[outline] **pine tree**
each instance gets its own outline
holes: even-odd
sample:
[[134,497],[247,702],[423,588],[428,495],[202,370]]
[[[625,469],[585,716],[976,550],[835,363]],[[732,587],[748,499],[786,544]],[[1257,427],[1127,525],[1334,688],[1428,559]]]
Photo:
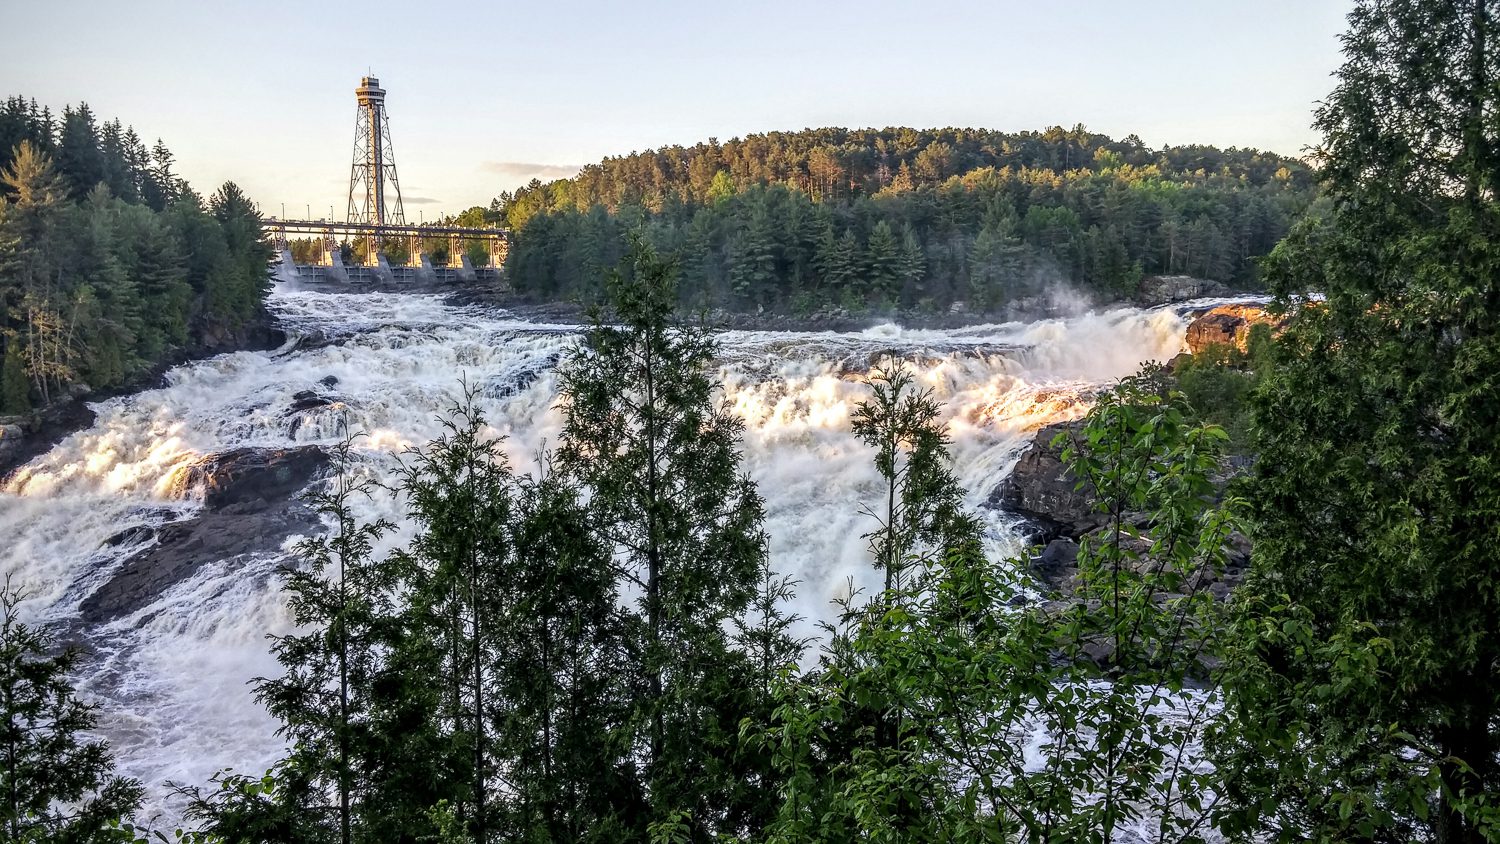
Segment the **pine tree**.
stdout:
[[864,281],[873,298],[891,304],[899,290],[901,271],[901,246],[890,226],[884,219],[874,226],[867,241],[863,260]]
[[764,302],[769,299],[777,281],[777,253],[775,236],[764,193],[757,191],[747,195],[751,206],[749,224],[742,230],[734,247],[730,275],[731,284],[735,294],[744,303]]
[[86,739],[96,726],[95,708],[78,700],[67,679],[77,668],[79,652],[71,648],[51,657],[55,646],[40,632],[22,623],[18,614],[21,597],[7,581],[0,595],[0,839],[19,844],[50,842],[85,844],[120,841],[119,823],[139,807],[144,791],[138,782],[113,775],[113,761],[106,743]]
[[179,192],[177,177],[172,173],[173,156],[162,140],[158,138],[151,151],[149,167],[142,173],[141,197],[144,202],[155,211],[163,211],[176,200]]
[[65,107],[60,131],[56,159],[58,172],[66,185],[69,196],[76,200],[83,200],[95,186],[107,178],[105,159],[100,149],[99,133],[92,112],[86,104],[81,103],[77,109]]

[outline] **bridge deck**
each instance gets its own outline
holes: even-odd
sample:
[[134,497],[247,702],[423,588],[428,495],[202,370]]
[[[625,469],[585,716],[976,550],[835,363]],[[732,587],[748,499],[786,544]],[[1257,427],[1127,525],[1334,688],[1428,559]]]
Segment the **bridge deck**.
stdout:
[[342,222],[297,220],[281,220],[273,217],[263,219],[263,228],[272,231],[317,234],[337,233],[384,237],[456,237],[485,240],[509,240],[510,230],[505,228],[481,228],[435,225],[374,225]]

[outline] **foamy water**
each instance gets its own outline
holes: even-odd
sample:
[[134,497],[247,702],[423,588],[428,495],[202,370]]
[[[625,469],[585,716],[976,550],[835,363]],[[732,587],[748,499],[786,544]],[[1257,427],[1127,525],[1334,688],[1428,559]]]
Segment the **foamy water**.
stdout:
[[[532,471],[559,431],[555,365],[577,336],[575,327],[520,322],[501,312],[448,306],[435,297],[395,294],[336,295],[278,290],[271,304],[289,335],[338,337],[336,346],[223,355],[172,370],[165,387],[97,404],[98,421],[27,465],[0,492],[0,569],[29,594],[21,613],[31,621],[53,625],[91,650],[79,685],[101,704],[101,731],[114,745],[121,773],[141,778],[152,796],[143,817],[170,811],[163,782],[201,783],[222,766],[259,773],[281,754],[274,723],[251,696],[248,680],[278,673],[265,637],[291,627],[275,575],[279,554],[210,562],[133,614],[90,629],[77,623],[79,607],[140,544],[103,548],[105,540],[134,525],[157,525],[189,517],[200,505],[179,484],[182,470],[205,455],[235,447],[333,443],[341,420],[368,435],[356,444],[364,470],[384,474],[407,446],[421,445],[439,432],[437,417],[460,399],[464,381],[480,388],[480,406],[518,471]],[[860,505],[877,499],[879,482],[869,451],[849,433],[849,414],[868,392],[861,380],[884,350],[914,362],[919,380],[944,403],[959,478],[985,521],[989,552],[997,561],[1020,551],[1020,541],[1007,516],[983,507],[1038,426],[1084,414],[1092,391],[1153,361],[1181,352],[1184,322],[1175,309],[1123,309],[1068,318],[940,331],[884,325],[861,332],[725,332],[722,338],[721,376],[726,400],[745,419],[744,464],[765,498],[773,566],[802,581],[792,610],[806,617],[804,633],[832,614],[830,600],[881,583],[862,535],[874,527]],[[338,399],[331,407],[287,417],[293,394],[311,389]],[[401,504],[387,496],[359,504],[361,517],[402,521]],[[411,539],[405,523],[382,544],[386,550]]]

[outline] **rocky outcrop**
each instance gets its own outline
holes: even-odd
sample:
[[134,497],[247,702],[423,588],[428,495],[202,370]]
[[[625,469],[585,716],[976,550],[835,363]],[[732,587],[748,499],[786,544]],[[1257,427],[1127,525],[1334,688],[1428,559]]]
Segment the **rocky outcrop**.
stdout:
[[990,497],[990,505],[1022,516],[1030,525],[1033,540],[1043,543],[1060,536],[1076,538],[1103,523],[1103,515],[1094,511],[1095,498],[1092,489],[1077,489],[1077,480],[1062,461],[1062,448],[1051,445],[1058,434],[1070,434],[1080,429],[1080,422],[1066,422],[1043,427],[1036,434],[1011,474]]
[[70,396],[29,415],[0,417],[0,485],[14,471],[32,459],[45,453],[70,433],[91,426],[96,418],[94,412],[80,396]]
[[[1081,542],[1103,542],[1111,539],[1107,514],[1098,511],[1096,493],[1088,484],[1080,488],[1077,479],[1062,461],[1060,447],[1051,444],[1059,433],[1070,436],[1080,431],[1082,420],[1051,425],[1039,430],[1010,475],[991,497],[989,505],[1021,516],[1029,530],[1031,542],[1040,548],[1032,560],[1032,570],[1037,579],[1067,600],[1078,590],[1078,555]],[[1184,585],[1187,590],[1207,590],[1222,601],[1240,583],[1249,561],[1250,543],[1244,535],[1237,532],[1229,537],[1225,547],[1226,561],[1221,571],[1203,569],[1193,574]],[[1145,539],[1128,537],[1123,540],[1139,556],[1134,564],[1141,572],[1159,564],[1151,555],[1151,544]],[[1152,525],[1149,513],[1129,512],[1122,515],[1124,523],[1143,533]],[[1243,467],[1243,463],[1231,462],[1212,480],[1221,490]]]
[[1233,347],[1243,351],[1247,350],[1251,329],[1258,324],[1270,325],[1273,332],[1279,333],[1285,322],[1284,318],[1273,315],[1259,305],[1232,304],[1219,306],[1201,314],[1189,324],[1186,334],[1186,342],[1192,354],[1200,354],[1209,347],[1216,345]]
[[176,483],[181,494],[202,493],[205,508],[210,511],[222,510],[230,505],[252,503],[264,504],[286,499],[307,486],[314,477],[328,465],[328,455],[318,445],[281,449],[244,447],[209,455],[191,466],[180,477]]
[[1155,275],[1143,277],[1137,291],[1136,299],[1139,304],[1147,306],[1156,306],[1202,298],[1228,295],[1231,291],[1220,282],[1183,275]]
[[277,551],[287,536],[312,530],[318,524],[315,512],[297,496],[327,470],[330,457],[317,445],[286,449],[242,448],[210,455],[187,469],[177,482],[181,495],[202,494],[204,509],[189,519],[156,527],[136,526],[105,541],[104,547],[137,547],[104,584],[86,598],[80,606],[81,620],[87,624],[103,623],[144,609],[174,585],[188,579],[205,564],[222,560],[229,566],[241,565],[255,555]]

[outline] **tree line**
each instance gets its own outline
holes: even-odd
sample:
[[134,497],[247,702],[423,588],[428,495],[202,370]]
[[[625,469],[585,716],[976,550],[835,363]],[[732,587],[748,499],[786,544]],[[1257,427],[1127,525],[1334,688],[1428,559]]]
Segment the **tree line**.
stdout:
[[[349,505],[371,483],[340,445],[337,475],[317,499],[332,531],[307,542],[284,577],[299,629],[272,644],[286,672],[255,684],[292,748],[273,771],[183,787],[199,841],[944,841],[1340,841],[1500,842],[1500,557],[1493,535],[1500,499],[1495,272],[1500,265],[1500,130],[1496,126],[1499,13],[1490,2],[1362,1],[1352,11],[1338,87],[1318,113],[1329,215],[1303,221],[1266,261],[1266,279],[1291,313],[1280,337],[1260,332],[1248,354],[1205,355],[1255,369],[1247,391],[1205,359],[1178,373],[1153,365],[1101,395],[1083,422],[1053,442],[1104,522],[1081,543],[1073,593],[1045,595],[984,555],[952,472],[940,409],[897,360],[878,364],[849,423],[884,479],[869,512],[870,561],[886,573],[879,593],[847,600],[811,654],[780,607],[796,585],[769,567],[759,496],[739,468],[739,424],[715,394],[712,335],[676,320],[672,268],[641,243],[604,286],[610,305],[561,366],[563,434],[536,477],[512,473],[470,402],[454,409],[445,435],[413,454],[397,479],[419,530],[396,554],[372,553],[387,525],[359,523]],[[106,748],[80,737],[92,724],[66,687],[67,662],[10,615],[0,625],[1,825],[14,840],[130,840],[138,785],[110,776]],[[1235,528],[1254,539],[1249,572],[1229,601],[1216,600],[1205,586]],[[1257,458],[1241,481],[1217,482],[1230,434],[1207,419],[1218,414],[1243,428]]]
[[236,185],[227,182],[206,201],[172,172],[173,156],[160,140],[149,152],[134,131],[114,120],[100,126],[86,104],[65,108],[59,121],[32,102],[15,96],[0,106],[0,413],[19,413],[51,402],[85,385],[96,390],[116,387],[185,349],[235,335],[260,318],[268,285],[269,250],[262,240],[258,210]]
[[497,199],[490,212],[517,233],[506,271],[516,290],[540,297],[599,298],[601,271],[620,259],[629,233],[640,232],[659,248],[682,255],[683,304],[691,307],[764,308],[805,313],[831,304],[853,311],[934,311],[962,301],[973,312],[996,312],[1064,283],[1107,300],[1130,297],[1145,274],[1185,274],[1250,288],[1258,287],[1257,259],[1268,253],[1317,196],[1313,173],[1298,160],[1252,150],[1182,147],[1151,150],[1134,137],[1119,141],[1078,128],[1015,134],[976,130],[807,130],[638,153],[592,165],[573,178],[529,185]]

